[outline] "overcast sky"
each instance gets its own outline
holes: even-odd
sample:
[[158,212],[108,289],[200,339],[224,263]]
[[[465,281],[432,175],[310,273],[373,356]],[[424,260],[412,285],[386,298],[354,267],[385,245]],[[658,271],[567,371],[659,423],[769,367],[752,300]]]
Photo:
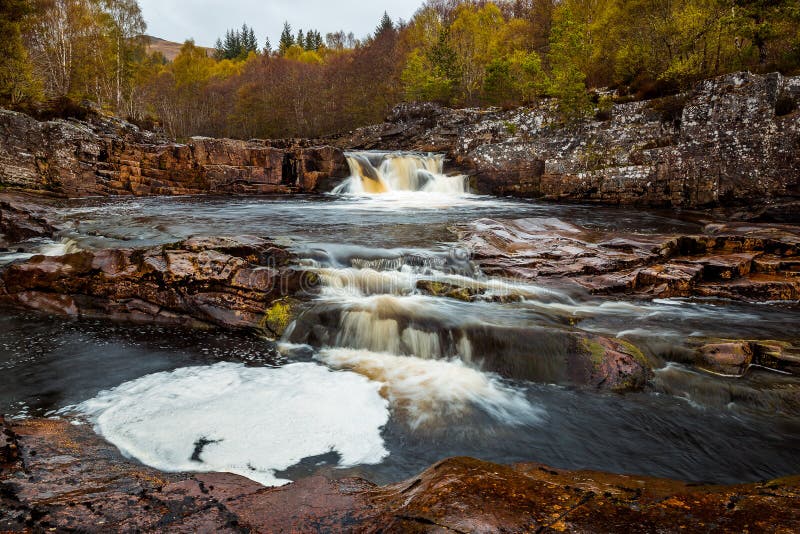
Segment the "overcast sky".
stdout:
[[313,0],[138,0],[148,27],[148,35],[179,42],[192,38],[200,45],[213,46],[217,38],[229,28],[240,27],[243,22],[255,28],[261,46],[268,35],[274,46],[277,42],[285,20],[290,22],[295,32],[298,28],[319,30],[323,34],[340,30],[352,31],[360,38],[373,31],[385,10],[394,21],[400,18],[408,20],[424,0],[363,0],[359,1]]

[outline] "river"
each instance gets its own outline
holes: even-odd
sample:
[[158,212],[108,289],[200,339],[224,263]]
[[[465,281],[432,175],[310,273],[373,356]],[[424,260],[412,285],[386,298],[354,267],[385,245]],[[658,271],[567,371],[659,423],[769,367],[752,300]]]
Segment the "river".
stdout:
[[[360,475],[380,484],[401,480],[446,457],[465,455],[503,463],[534,461],[557,467],[659,476],[699,482],[730,483],[761,480],[800,472],[800,389],[796,378],[757,368],[739,378],[716,376],[691,367],[687,341],[692,338],[770,339],[797,342],[800,314],[796,307],[680,299],[644,301],[594,297],[557,279],[534,283],[485,276],[456,239],[452,226],[482,219],[548,218],[603,232],[640,235],[699,232],[701,224],[678,214],[586,206],[567,206],[471,195],[464,177],[442,175],[440,157],[405,154],[351,154],[352,178],[329,195],[282,197],[198,197],[72,200],[55,210],[66,229],[54,242],[34,241],[0,257],[2,263],[39,253],[55,254],[79,248],[146,247],[198,236],[256,235],[273,239],[296,252],[297,267],[317,274],[320,292],[278,343],[240,334],[65,320],[8,309],[0,317],[0,411],[18,417],[62,415],[93,426],[127,455],[163,470],[233,471],[267,484],[279,484],[316,473],[337,476]],[[576,330],[632,340],[654,361],[655,379],[643,392],[616,394],[571,386],[563,365],[564,338]],[[519,296],[468,302],[425,295],[417,289],[419,281],[467,281],[495,295]]]

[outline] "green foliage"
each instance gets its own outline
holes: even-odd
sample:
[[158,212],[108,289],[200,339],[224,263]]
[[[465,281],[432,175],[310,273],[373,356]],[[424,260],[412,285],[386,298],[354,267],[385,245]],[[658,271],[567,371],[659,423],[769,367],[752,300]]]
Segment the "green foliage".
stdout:
[[581,70],[581,65],[586,65],[586,58],[588,54],[588,44],[587,40],[588,28],[586,22],[580,17],[578,13],[572,10],[567,1],[557,13],[552,30],[550,55],[551,71],[550,94],[558,99],[559,110],[566,119],[573,119],[585,116],[592,108],[586,88],[586,80],[587,76],[585,69]]
[[258,51],[258,42],[253,29],[244,24],[240,30],[227,30],[224,40],[218,39],[215,46],[215,53],[214,55],[217,60],[226,60],[242,61],[246,59],[250,53],[254,53]]
[[[145,26],[136,0],[4,0],[0,5],[0,105],[23,106],[64,97],[77,103],[86,99],[136,121],[157,121],[173,136],[291,137],[329,135],[380,120],[402,99],[435,101],[458,106],[504,106],[533,105],[550,96],[566,121],[594,114],[599,121],[611,118],[610,98],[590,99],[596,88],[609,88],[625,98],[664,102],[701,79],[738,70],[800,72],[800,2],[793,0],[547,0],[498,1],[428,0],[409,22],[394,22],[385,12],[372,34],[360,41],[343,31],[322,35],[314,29],[295,30],[286,22],[274,52],[271,42],[260,48],[253,29],[245,25],[219,38],[213,57],[189,41],[173,63],[158,54],[147,54],[143,37]],[[780,101],[775,113],[794,113],[793,103]],[[664,122],[678,124],[680,108],[676,106]]]
[[295,38],[293,37],[291,25],[287,22],[284,23],[284,27],[282,33],[280,37],[278,51],[279,55],[284,56],[288,50],[290,48],[296,44]]
[[0,6],[0,37],[0,105],[21,106],[37,99],[41,96],[41,89],[40,85],[33,75],[33,68],[22,40],[21,23],[30,10],[29,3],[24,0],[5,0]]

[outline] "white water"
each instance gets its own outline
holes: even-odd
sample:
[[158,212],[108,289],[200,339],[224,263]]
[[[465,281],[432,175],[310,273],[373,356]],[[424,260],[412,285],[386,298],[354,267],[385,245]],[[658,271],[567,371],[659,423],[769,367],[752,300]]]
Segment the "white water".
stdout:
[[65,238],[58,242],[47,239],[35,239],[20,244],[24,252],[18,252],[0,253],[0,265],[13,262],[13,261],[26,260],[38,255],[52,257],[61,256],[77,252],[81,250],[77,243],[71,239]]
[[[74,413],[89,417],[97,431],[126,455],[154,468],[169,472],[228,472],[241,475],[268,486],[282,485],[290,481],[275,477],[275,472],[287,469],[305,458],[335,452],[340,455],[340,467],[379,463],[388,455],[380,431],[389,419],[388,403],[379,393],[382,386],[354,373],[336,372],[314,363],[297,363],[278,368],[254,368],[232,363],[221,363],[213,366],[186,368],[150,375],[119,386],[79,405],[62,410],[63,414]],[[192,459],[198,440],[208,440],[199,455],[202,463]]]
[[389,400],[393,410],[400,412],[411,427],[416,428],[430,424],[438,425],[450,418],[461,417],[477,409],[506,424],[512,425],[540,422],[543,411],[531,405],[520,392],[503,384],[498,377],[478,371],[459,359],[447,360],[430,360],[384,353],[339,348],[322,350],[316,358],[336,369],[352,370],[384,385],[381,392]]
[[467,178],[461,175],[447,176],[443,174],[444,156],[434,154],[393,153],[347,153],[347,159],[352,175],[332,192],[336,194],[345,194],[358,195],[393,194],[394,201],[409,197],[398,193],[407,192],[425,193],[435,198],[450,195],[463,195],[468,193]]

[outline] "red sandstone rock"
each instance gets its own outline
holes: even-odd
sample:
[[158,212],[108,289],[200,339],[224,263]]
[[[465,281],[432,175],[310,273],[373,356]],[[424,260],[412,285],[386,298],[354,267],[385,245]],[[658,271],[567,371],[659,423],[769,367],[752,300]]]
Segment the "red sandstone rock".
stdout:
[[0,302],[60,315],[195,326],[218,326],[237,329],[263,329],[265,315],[272,304],[288,296],[301,294],[303,273],[289,268],[290,255],[267,241],[252,237],[244,237],[239,240],[214,238],[189,240],[174,245],[143,250],[113,250],[83,251],[59,257],[36,256],[28,261],[14,264],[0,273]]
[[9,428],[0,421],[3,433],[20,456],[13,455],[0,472],[0,530],[13,532],[79,530],[85,532],[131,531],[150,532],[353,532],[364,533],[389,532],[652,532],[656,531],[717,532],[796,532],[800,527],[800,478],[794,477],[764,483],[724,487],[706,487],[644,477],[555,470],[539,464],[499,465],[467,458],[446,459],[406,482],[380,487],[356,478],[332,481],[315,476],[281,488],[264,488],[249,480],[230,474],[167,474],[130,462],[86,427],[55,420],[30,420]]
[[754,301],[800,301],[799,253],[800,249],[800,227],[784,225],[720,225],[707,228],[707,234],[687,236],[650,236],[646,238],[599,234],[550,218],[517,220],[481,220],[455,227],[463,245],[472,251],[482,270],[488,274],[527,279],[569,278],[595,293],[626,293],[648,298],[689,297],[698,296]]

